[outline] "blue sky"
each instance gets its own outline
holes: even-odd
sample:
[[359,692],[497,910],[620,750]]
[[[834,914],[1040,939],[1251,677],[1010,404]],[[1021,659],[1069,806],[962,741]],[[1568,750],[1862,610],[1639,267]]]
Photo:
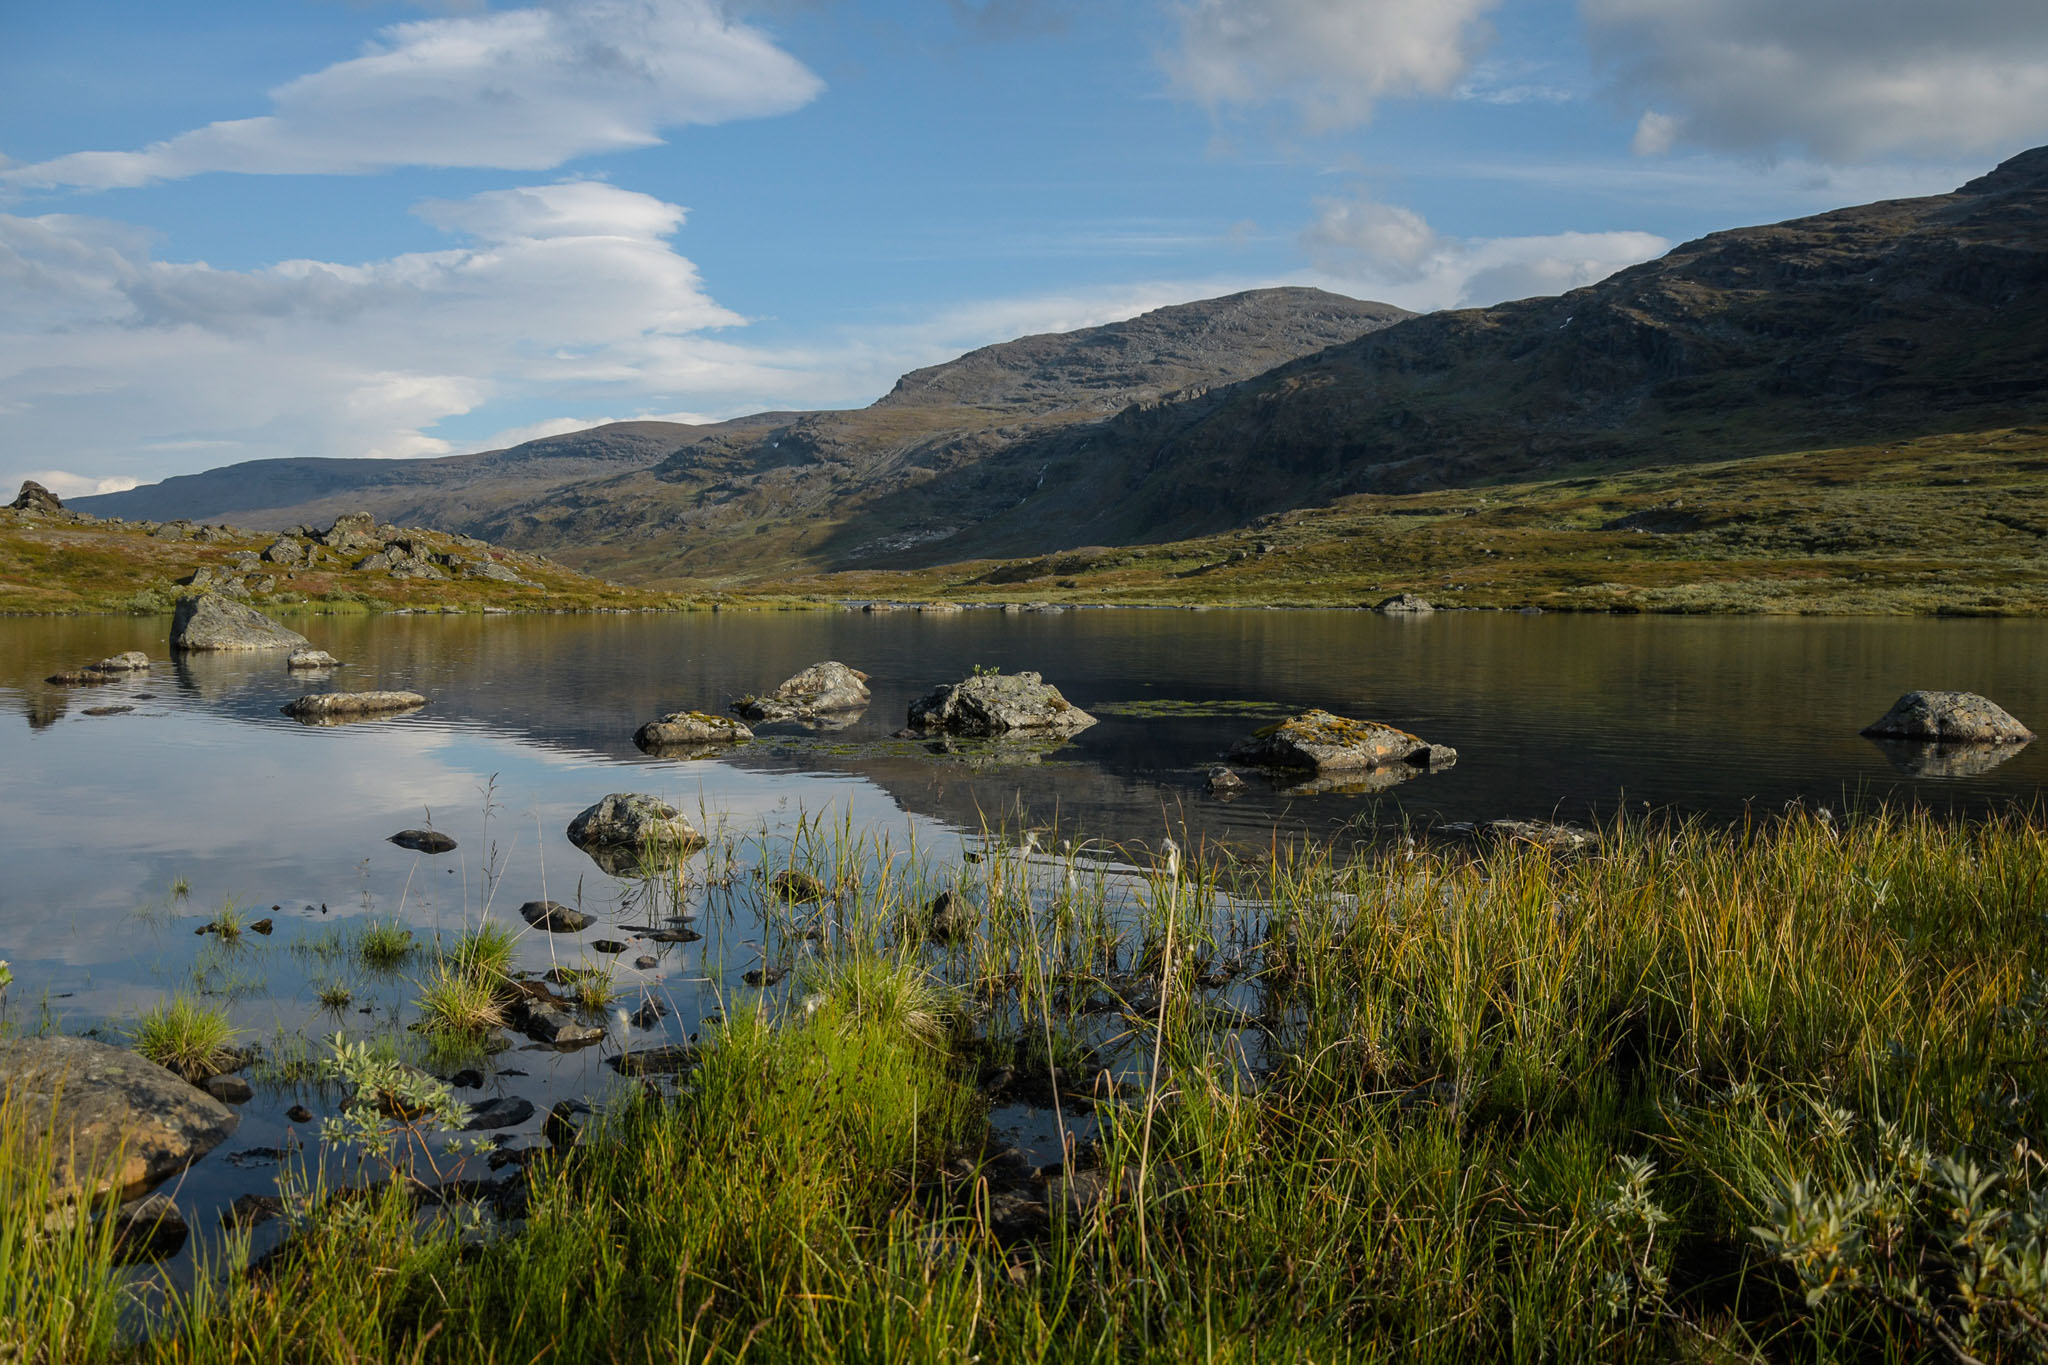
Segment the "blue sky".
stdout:
[[1234,289],[1299,282],[1429,310],[1569,289],[1707,231],[1883,197],[1942,191],[2048,136],[2048,7],[2031,0],[1223,0],[598,0],[450,5],[298,0],[182,6],[80,1],[4,10],[0,64],[0,480],[36,476],[67,495],[258,457],[452,454],[625,416],[717,418],[765,408],[864,404],[906,369],[1023,333],[1083,326]]

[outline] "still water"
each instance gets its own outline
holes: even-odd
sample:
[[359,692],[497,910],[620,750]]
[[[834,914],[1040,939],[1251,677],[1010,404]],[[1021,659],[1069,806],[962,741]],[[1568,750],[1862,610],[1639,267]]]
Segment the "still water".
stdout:
[[[1913,776],[1911,759],[1858,736],[1905,689],[1950,688],[1982,692],[2036,728],[2048,721],[2048,622],[1706,619],[1449,614],[1409,621],[1355,612],[971,611],[959,615],[816,613],[661,616],[320,618],[292,623],[346,665],[323,684],[293,680],[276,654],[168,659],[163,619],[0,620],[0,956],[14,967],[3,1020],[15,1029],[118,1030],[172,992],[204,993],[276,1057],[303,1038],[404,1030],[420,972],[364,973],[331,951],[366,916],[399,917],[425,941],[541,897],[583,904],[600,918],[585,934],[522,937],[523,966],[582,961],[635,916],[634,887],[602,872],[562,832],[575,813],[613,790],[659,794],[772,861],[800,820],[825,817],[952,861],[988,827],[1057,826],[1056,838],[1267,842],[1274,832],[1349,839],[1500,816],[1586,819],[1641,805],[1725,821],[1790,803],[1913,801],[1958,814],[2034,804],[2048,778],[2048,743],[1967,775]],[[1393,723],[1460,751],[1457,765],[1376,793],[1319,792],[1258,779],[1230,800],[1208,794],[1204,777],[1235,738],[1307,706]],[[1051,751],[945,753],[895,736],[913,697],[980,667],[1038,671],[1102,722]],[[640,754],[631,739],[639,724],[671,709],[714,710],[828,657],[868,672],[875,700],[851,726],[824,734],[778,725],[724,756],[683,761]],[[671,1011],[633,1045],[684,1037],[730,1001],[741,973],[765,963],[760,923],[731,898],[701,906],[702,942],[628,948],[657,955],[656,967],[621,970],[628,1003],[650,995]],[[235,1138],[185,1176],[182,1198],[206,1207],[267,1181],[275,1152],[306,1137],[283,1113],[296,1102],[329,1113],[335,1097],[282,1074],[260,1084]],[[577,1053],[519,1047],[494,1058],[485,1090],[463,1098],[603,1096],[614,1039]],[[410,716],[333,728],[305,728],[278,711],[302,690],[415,689],[432,703]],[[151,673],[92,690],[48,687],[45,675],[131,648],[159,660]],[[276,929],[233,948],[193,932],[230,901]],[[456,838],[457,851],[431,859],[392,846],[386,835],[426,823]],[[316,989],[344,985],[350,1005],[323,1011]]]

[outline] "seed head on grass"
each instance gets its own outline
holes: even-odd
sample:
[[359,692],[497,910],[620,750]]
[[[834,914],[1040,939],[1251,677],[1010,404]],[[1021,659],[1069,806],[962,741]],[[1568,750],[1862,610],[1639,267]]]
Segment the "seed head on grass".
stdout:
[[230,1024],[225,1012],[184,996],[177,996],[145,1013],[129,1032],[137,1053],[195,1082],[216,1074],[231,1061],[230,1042],[242,1032]]

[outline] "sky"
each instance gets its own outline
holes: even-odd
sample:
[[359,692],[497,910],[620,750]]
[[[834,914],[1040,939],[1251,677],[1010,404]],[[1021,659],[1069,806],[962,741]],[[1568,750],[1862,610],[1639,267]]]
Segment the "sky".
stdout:
[[34,477],[65,497],[275,456],[418,457],[487,449],[614,419],[714,420],[760,410],[856,406],[880,396],[901,372],[1017,335],[1087,326],[1241,289],[1300,283],[1422,310],[1487,304],[1582,286],[1706,232],[1877,199],[1945,191],[2048,137],[2048,5],[2036,0],[683,0],[142,2],[0,0],[0,483]]

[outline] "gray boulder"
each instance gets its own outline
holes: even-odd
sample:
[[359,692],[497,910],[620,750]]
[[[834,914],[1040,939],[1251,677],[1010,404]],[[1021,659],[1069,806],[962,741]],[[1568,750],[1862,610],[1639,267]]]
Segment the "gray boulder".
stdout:
[[772,694],[744,699],[734,704],[738,713],[756,722],[787,721],[815,721],[823,715],[859,711],[869,703],[868,675],[836,661],[825,661],[808,666],[778,686]]
[[1419,768],[1447,767],[1456,761],[1456,751],[1446,746],[1431,744],[1410,733],[1379,722],[1351,720],[1316,708],[1264,728],[1232,747],[1230,758],[1258,766],[1320,773],[1371,769],[1398,764]]
[[381,548],[383,541],[378,535],[375,520],[368,512],[352,512],[339,515],[327,530],[314,536],[319,542],[343,554]]
[[315,721],[389,714],[417,709],[429,701],[424,695],[407,691],[366,691],[362,692],[317,693],[304,695],[282,708],[283,713],[298,719]]
[[289,670],[303,670],[326,669],[337,667],[339,662],[329,653],[307,646],[293,649],[286,661]]
[[18,495],[9,505],[13,510],[38,513],[56,513],[64,510],[60,499],[40,484],[32,480],[25,480],[21,486]]
[[31,1142],[53,1134],[59,1193],[66,1198],[140,1189],[171,1176],[227,1138],[238,1126],[235,1112],[179,1076],[127,1050],[84,1038],[54,1036],[32,1039],[0,1040],[0,1093],[8,1093],[24,1118]]
[[89,666],[91,671],[107,674],[112,674],[149,671],[151,664],[148,656],[140,651],[129,651],[105,658]]
[[566,933],[580,932],[596,922],[595,916],[550,900],[525,902],[518,912],[531,927],[549,932]]
[[176,606],[170,637],[171,649],[188,652],[287,649],[310,644],[305,638],[247,606],[212,593],[181,597]]
[[306,547],[298,540],[288,537],[281,537],[261,552],[261,559],[266,562],[287,567],[301,567],[308,561]]
[[1402,593],[1386,598],[1377,604],[1376,610],[1386,614],[1407,615],[1434,613],[1435,608],[1430,601],[1416,594]]
[[636,732],[635,741],[643,750],[682,745],[711,745],[735,743],[752,739],[752,731],[737,720],[696,711],[682,711],[668,714],[645,724]]
[[908,727],[923,732],[973,737],[1026,736],[1069,736],[1095,724],[1096,718],[1071,704],[1036,672],[1027,671],[1014,674],[980,674],[955,684],[941,685],[909,706]]
[[580,813],[567,827],[567,838],[586,852],[599,849],[620,849],[634,852],[650,846],[689,850],[704,845],[705,839],[674,806],[651,795],[614,792]]
[[2025,744],[2037,736],[2003,709],[1978,694],[1952,691],[1913,691],[1902,695],[1881,718],[1860,732],[1870,738],[1910,740],[1937,743],[1983,744]]

